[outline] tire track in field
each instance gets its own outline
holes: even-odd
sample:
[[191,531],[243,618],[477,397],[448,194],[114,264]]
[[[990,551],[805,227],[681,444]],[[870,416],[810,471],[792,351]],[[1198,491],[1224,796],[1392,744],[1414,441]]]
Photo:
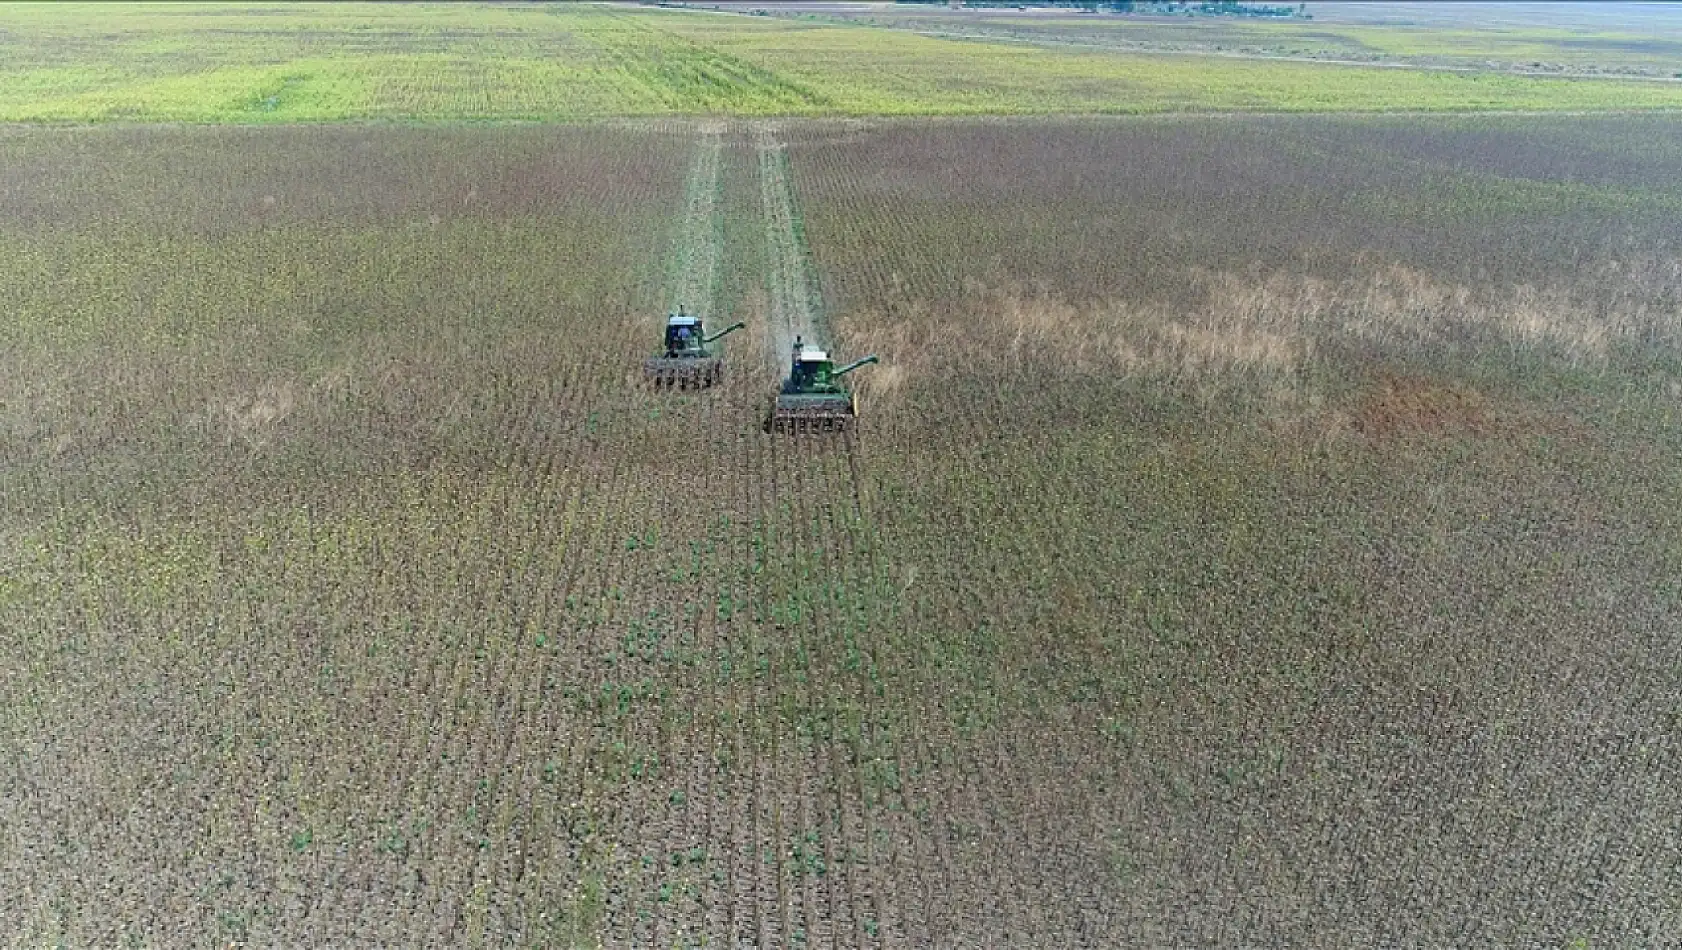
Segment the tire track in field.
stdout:
[[767,279],[770,309],[768,338],[773,346],[773,365],[781,365],[797,336],[822,344],[827,342],[821,333],[820,312],[814,293],[815,283],[811,278],[808,253],[799,229],[794,196],[789,176],[786,146],[776,136],[776,126],[767,123],[757,126],[755,140],[759,160],[767,249]]
[[844,507],[849,493],[839,482],[844,460],[823,446],[813,446],[804,462],[812,478],[808,526],[808,553],[823,581],[814,589],[810,608],[818,635],[803,642],[802,653],[810,655],[816,673],[805,692],[813,743],[806,757],[812,780],[803,795],[808,818],[801,825],[810,831],[818,876],[808,880],[808,903],[820,911],[809,927],[809,938],[815,946],[858,946],[859,924],[854,909],[852,856],[857,842],[848,834],[843,789],[857,773],[839,753],[847,731],[843,705],[836,701],[836,686],[850,678],[837,642],[845,639],[849,573],[848,540],[834,516],[838,502]]
[[[552,562],[516,565],[509,553],[526,547],[518,539],[549,535],[548,544],[583,538],[586,552],[607,544],[576,530],[575,515],[589,497],[613,498],[624,459],[615,455],[610,463],[583,427],[549,433],[535,424],[549,402],[527,399],[537,405],[523,414],[511,455],[521,462],[512,481],[482,486],[485,493],[471,504],[492,535],[505,535],[501,551],[456,552],[479,573],[504,579],[501,583],[462,591],[474,599],[468,615],[506,615],[503,632],[478,631],[461,647],[440,686],[441,702],[434,711],[428,751],[421,763],[431,777],[415,784],[422,801],[408,811],[425,823],[413,846],[432,875],[417,888],[421,902],[432,910],[413,916],[407,942],[416,945],[436,942],[480,944],[510,908],[493,904],[489,896],[513,878],[523,878],[525,845],[519,844],[519,868],[497,865],[509,855],[505,845],[526,835],[514,831],[516,799],[531,800],[542,780],[537,767],[513,765],[530,747],[517,741],[530,695],[547,669],[549,651],[535,639],[554,612],[555,581],[569,594],[579,579],[573,558],[560,577],[548,577]],[[606,374],[577,357],[567,361],[557,374],[586,406],[611,391]],[[506,513],[520,510],[513,500],[529,493],[558,502],[522,512],[527,523],[518,528],[504,521]],[[451,803],[469,803],[468,818],[445,821]],[[579,878],[591,871],[581,856],[567,855]],[[555,468],[556,457],[586,464]],[[581,789],[574,802],[588,802],[590,789]],[[524,574],[524,583],[509,585],[515,573]],[[519,820],[530,820],[529,807]]]
[[[713,710],[685,665],[719,647],[720,630],[702,618],[708,604],[703,580],[711,563],[713,536],[708,504],[674,506],[641,494],[637,503],[620,511],[621,535],[648,533],[634,556],[617,544],[602,582],[615,592],[601,626],[607,653],[617,653],[617,671],[593,674],[595,690],[634,691],[630,709],[621,709],[602,741],[620,752],[605,756],[616,800],[603,821],[615,851],[605,860],[607,897],[600,933],[607,946],[685,946],[698,932],[706,939],[713,896],[706,885],[716,841],[707,830],[728,814],[714,816],[709,799],[713,783],[704,763],[711,759],[716,738],[699,717]],[[634,408],[624,415],[670,440],[670,455],[686,460],[682,476],[660,464],[635,467],[639,489],[670,497],[710,499],[728,484],[735,445],[718,435],[732,426],[725,408],[740,385],[727,377],[725,383],[693,396],[651,395],[640,389],[624,395]],[[727,124],[716,122],[700,125],[700,138],[685,185],[685,199],[668,262],[667,302],[716,320],[722,264],[725,244],[724,185],[729,162]]]
[[[875,577],[872,536],[860,468],[865,463],[855,431],[830,437],[807,435],[774,439],[769,448],[772,509],[766,512],[787,534],[783,556],[799,581],[790,606],[808,617],[790,623],[795,683],[778,683],[792,690],[792,707],[806,718],[806,728],[790,728],[783,758],[773,749],[790,822],[776,822],[772,845],[778,849],[778,913],[787,939],[799,935],[810,946],[881,946],[899,926],[893,900],[886,902],[858,747],[843,739],[836,715],[842,708],[868,709],[862,659],[850,625],[850,598],[868,596]],[[792,185],[787,152],[772,123],[754,129],[761,176],[769,314],[765,336],[775,365],[781,366],[797,335],[824,347],[832,345]]]
[[719,273],[722,239],[722,223],[717,210],[725,126],[721,121],[701,125],[701,137],[685,185],[685,207],[676,229],[669,267],[667,303],[668,313],[684,306],[690,312],[710,317]]

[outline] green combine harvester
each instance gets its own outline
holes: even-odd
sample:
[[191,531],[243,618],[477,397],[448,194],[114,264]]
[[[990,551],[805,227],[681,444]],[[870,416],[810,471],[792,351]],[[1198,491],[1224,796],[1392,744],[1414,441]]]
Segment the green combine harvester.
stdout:
[[764,427],[766,431],[797,433],[846,431],[856,415],[856,399],[837,379],[861,366],[880,362],[876,355],[867,356],[837,369],[825,351],[807,347],[798,336],[793,345],[790,374],[783,382],[771,405]]
[[667,316],[663,354],[644,361],[644,377],[658,388],[702,388],[712,386],[722,378],[723,358],[708,348],[709,344],[734,331],[745,327],[745,323],[738,322],[711,336],[705,336],[702,318],[684,313],[681,304],[677,313]]

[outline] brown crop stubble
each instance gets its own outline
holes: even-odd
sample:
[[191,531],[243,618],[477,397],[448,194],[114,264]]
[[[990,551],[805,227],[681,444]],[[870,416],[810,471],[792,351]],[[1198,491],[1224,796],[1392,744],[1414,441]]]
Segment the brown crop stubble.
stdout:
[[[809,631],[834,628],[810,593],[823,579],[813,577],[812,561],[826,551],[831,540],[816,530],[813,514],[824,502],[825,485],[811,478],[826,454],[813,442],[776,435],[771,442],[771,495],[774,508],[766,513],[778,527],[777,584],[769,596],[775,630],[786,645],[782,653],[790,683],[780,684],[776,722],[781,731],[774,735],[778,771],[789,776],[775,805],[775,833],[769,845],[777,875],[784,940],[827,946],[832,935],[828,893],[834,862],[828,834],[812,805],[826,781],[818,755],[812,678],[825,676]],[[755,131],[764,201],[768,295],[771,333],[773,358],[798,336],[819,344],[808,284],[807,261],[796,234],[794,195],[787,174],[785,151],[774,127],[763,124]]]
[[[184,490],[195,506],[186,514],[144,493],[134,501],[94,496],[93,510],[116,510],[94,527],[182,540],[131,548],[127,557],[167,554],[208,532],[229,532],[217,561],[184,563],[184,579],[212,578],[208,596],[175,597],[173,603],[111,602],[138,622],[120,642],[127,656],[102,645],[100,669],[178,701],[135,705],[141,716],[124,712],[137,690],[116,684],[85,705],[113,736],[144,733],[156,713],[174,715],[151,759],[163,764],[147,808],[131,815],[126,841],[107,840],[102,848],[110,881],[144,881],[157,897],[135,906],[69,896],[113,938],[124,932],[169,933],[194,942],[218,934],[287,934],[306,943],[372,936],[466,937],[489,924],[490,902],[471,895],[478,841],[452,840],[439,825],[456,818],[455,830],[498,831],[514,810],[514,782],[477,788],[480,777],[495,772],[494,751],[517,741],[493,711],[524,689],[516,678],[531,647],[505,640],[544,596],[509,585],[542,532],[542,496],[554,457],[573,454],[539,416],[569,417],[582,427],[584,413],[546,401],[582,398],[574,380],[603,378],[597,353],[641,350],[642,334],[592,341],[590,327],[601,326],[600,314],[559,314],[579,346],[567,361],[521,360],[525,353],[555,349],[555,336],[510,333],[504,353],[494,340],[483,363],[462,360],[449,348],[410,347],[409,364],[427,367],[430,378],[386,402],[367,376],[349,382],[353,399],[373,398],[388,411],[346,413],[352,428],[325,424],[331,405],[310,406],[273,427],[266,444],[214,436],[200,445],[195,426],[171,426],[160,414],[160,445],[205,468],[191,473]],[[253,759],[206,760],[194,793],[182,776],[170,782],[168,763],[193,759],[200,736],[216,735],[218,719],[234,724],[233,738],[262,750]],[[583,187],[575,199],[596,207],[649,201],[610,193],[624,182],[621,169],[593,176],[587,163],[573,162],[563,176],[607,188],[607,200]],[[162,399],[131,402],[147,412],[196,404],[193,360],[177,360],[184,373],[163,379]],[[482,445],[523,444],[523,458],[500,452],[476,459],[452,451],[482,441],[452,423],[456,405],[467,406],[469,420],[512,438],[483,438]],[[268,478],[290,457],[336,457],[326,478]],[[89,525],[72,512],[52,543],[74,553]],[[84,769],[118,761],[119,749],[145,747],[130,740],[77,758]],[[395,193],[427,194],[400,181],[414,169],[398,161],[381,165]],[[57,826],[88,829],[88,841],[99,842],[111,826],[65,814]],[[216,225],[215,215],[162,218],[181,234]],[[208,680],[239,686],[221,703],[194,702]],[[516,204],[530,201],[566,216],[565,195],[529,191]],[[212,147],[177,165],[191,181],[195,163],[215,166],[225,156]],[[176,859],[173,842],[207,841],[204,858]],[[212,866],[251,868],[249,885],[236,876],[222,889]],[[466,295],[447,272],[438,300],[446,305]],[[104,572],[108,592],[120,594],[127,562]],[[272,763],[292,779],[265,778],[243,761]],[[272,740],[239,725],[241,715],[277,728]],[[378,443],[417,436],[401,454],[383,456]],[[198,829],[192,800],[224,816]],[[333,480],[367,459],[374,478]],[[209,877],[222,911],[192,893]],[[125,796],[128,789],[90,777],[83,787]],[[395,829],[411,840],[382,851],[383,829]],[[521,188],[551,172],[540,160],[521,177]],[[351,292],[323,273],[316,292]],[[612,468],[575,469],[611,486]],[[243,141],[237,156],[263,155],[264,142]],[[462,808],[477,804],[479,823],[460,824]],[[256,853],[229,850],[239,840],[274,850]],[[505,402],[512,394],[527,394],[529,413]],[[126,855],[146,856],[147,872],[131,868]],[[376,144],[411,138],[410,132],[372,137]],[[156,831],[165,848],[146,851],[143,842]],[[505,181],[483,182],[482,195],[505,190]],[[130,132],[154,148],[161,133]],[[107,460],[93,454],[87,471],[100,472]],[[58,719],[52,728],[78,730],[75,719]],[[308,215],[288,225],[302,232],[312,226]],[[484,669],[475,655],[482,648],[494,666]],[[538,242],[566,254],[568,242]],[[476,281],[470,260],[457,274]],[[417,833],[411,822],[441,819]],[[84,192],[72,185],[58,192],[70,198]],[[511,386],[490,385],[511,370]],[[377,212],[359,226],[384,225]],[[57,220],[75,224],[75,207]],[[404,875],[425,870],[427,884]]]
[[870,594],[861,570],[869,565],[854,533],[863,516],[854,480],[859,448],[855,431],[837,437],[838,446],[826,446],[816,441],[798,442],[804,473],[808,475],[805,503],[812,512],[808,545],[813,554],[811,570],[817,580],[810,624],[802,627],[801,647],[813,671],[805,685],[810,693],[805,712],[813,746],[813,762],[822,785],[814,794],[808,827],[818,829],[822,847],[828,911],[821,922],[826,938],[871,945],[862,920],[881,916],[874,906],[860,908],[860,891],[871,892],[864,881],[876,872],[868,859],[869,836],[859,808],[861,783],[858,737],[862,707],[859,700],[858,600]]
[[[1362,142],[1357,126],[1193,121],[1139,125],[779,126],[791,183],[844,354],[880,349],[887,363],[859,373],[860,429],[836,440],[766,439],[756,417],[779,372],[771,239],[754,130],[722,133],[720,202],[728,246],[716,306],[747,316],[724,386],[702,395],[646,393],[635,371],[657,332],[662,256],[695,149],[695,128],[476,131],[356,130],[86,133],[135,144],[136,166],[41,154],[7,171],[38,183],[0,198],[36,208],[0,236],[19,247],[6,375],[0,536],[7,544],[0,619],[17,632],[0,685],[6,739],[0,819],[20,848],[0,857],[0,906],[41,942],[302,943],[793,944],[852,946],[1459,942],[1587,936],[1641,945],[1668,931],[1674,845],[1655,817],[1676,812],[1674,521],[1674,443],[1635,394],[1671,381],[1670,272],[1591,251],[1624,227],[1662,258],[1674,246],[1653,214],[1606,217],[1593,203],[1527,219],[1507,238],[1482,217],[1437,224],[1457,255],[1480,240],[1517,257],[1483,278],[1392,219],[1364,218],[1333,192],[1395,171],[1382,155],[1343,165],[1311,156]],[[135,252],[151,245],[252,321],[236,328]],[[139,355],[75,335],[72,308],[97,299],[104,331]],[[171,236],[99,235],[104,206]],[[1591,421],[1561,428],[1527,400],[1558,385],[1550,407]],[[1543,279],[1549,262],[1585,282],[1575,298]],[[1113,244],[1133,223],[1173,249]],[[45,247],[81,278],[42,281]],[[1658,354],[1650,376],[1628,366],[1631,340]],[[1303,237],[1358,236],[1342,257]]]
[[[1640,829],[1595,838],[1623,869],[1614,914],[1577,897],[1540,907],[1500,896],[1586,870],[1581,849],[1540,822],[1530,840],[1493,810],[1467,814],[1462,783],[1540,774],[1549,736],[1633,799],[1656,794],[1643,772],[1609,768],[1594,737],[1636,720],[1653,735],[1652,690],[1675,685],[1643,629],[1673,629],[1663,584],[1625,600],[1664,556],[1654,512],[1676,491],[1675,468],[1631,441],[1664,436],[1653,415],[1679,354],[1673,260],[1682,257],[1661,182],[1673,180],[1669,150],[1626,151],[1629,194],[1561,192],[1421,164],[1404,149],[1340,163],[1330,146],[1361,146],[1365,123],[1255,121],[1230,126],[1083,123],[820,130],[789,146],[813,248],[842,340],[906,370],[861,376],[861,400],[884,436],[872,488],[899,569],[934,579],[911,606],[927,641],[947,640],[973,616],[995,625],[994,682],[971,685],[935,657],[906,658],[948,704],[997,700],[988,736],[953,740],[957,772],[985,762],[994,804],[978,808],[961,779],[922,790],[1004,852],[1017,828],[1044,861],[1032,870],[968,858],[960,846],[911,865],[958,869],[958,893],[1030,894],[1039,880],[1079,881],[1091,890],[1024,900],[1035,909],[935,917],[938,926],[985,941],[1027,923],[1052,939],[1325,944],[1575,930],[1638,942],[1664,928],[1638,895],[1664,885],[1646,805],[1624,813]],[[1518,703],[1540,727],[1517,743],[1473,736],[1513,736],[1514,685],[1600,676],[1602,648],[1620,655],[1630,686],[1575,705],[1584,721],[1568,727],[1545,689]],[[1508,808],[1601,821],[1604,812],[1566,779],[1533,782]],[[1579,612],[1575,583],[1617,592],[1621,621]],[[1418,710],[1390,680],[1424,664],[1436,715]],[[939,754],[936,725],[954,720],[937,702],[914,719]],[[1400,551],[1412,551],[1443,574],[1394,573]],[[1420,206],[1406,216],[1372,214],[1372,195]],[[1510,155],[1552,130],[1513,123]],[[1412,877],[1379,872],[1393,853],[1408,854]],[[1542,567],[1559,550],[1582,551],[1571,569]],[[1622,555],[1607,547],[1602,518],[1619,522]],[[1578,644],[1542,662],[1535,644]]]
[[[960,879],[949,842],[951,828],[960,821],[953,797],[963,794],[959,773],[976,774],[974,769],[950,758],[950,740],[942,730],[932,735],[929,730],[946,718],[938,711],[948,706],[952,698],[939,681],[921,680],[896,684],[905,697],[922,697],[898,717],[907,733],[893,767],[911,803],[910,814],[884,815],[885,827],[896,828],[896,864],[909,858],[904,870],[911,880],[902,879],[889,890],[902,895],[913,880],[925,896],[915,911],[932,914],[921,930],[909,932],[913,943],[960,930],[957,919],[967,916],[984,927],[1000,925],[1000,916],[957,903],[972,894],[988,893],[989,903],[1009,898],[990,885],[977,888]],[[946,570],[963,562],[965,552],[947,549],[912,555],[915,548],[899,547],[907,575],[923,568],[923,580],[906,583],[908,591],[916,583],[919,595],[924,583],[936,590],[948,587],[961,599],[967,595],[962,574],[946,575]],[[921,419],[924,425],[952,436],[958,444],[981,444],[975,440],[987,438],[988,403],[980,401],[946,417]],[[886,409],[874,396],[883,392],[873,373],[859,384],[866,414]],[[916,623],[910,632],[914,639],[923,625],[938,622],[921,605],[920,595],[902,622]],[[968,507],[943,511],[938,517],[969,524]],[[897,375],[907,370],[890,358],[885,371]],[[914,654],[889,665],[907,667],[917,662]],[[893,420],[873,415],[872,422],[893,429]],[[936,353],[951,355],[953,349],[937,340]],[[889,524],[898,520],[891,508],[882,514]],[[912,364],[920,369],[931,364],[924,359]],[[941,467],[950,467],[955,460],[948,457]],[[853,344],[860,352],[875,348]],[[893,228],[891,216],[883,226]]]
[[[582,446],[523,442],[513,443],[538,457],[532,460],[535,477],[530,483],[510,486],[510,500],[535,496],[539,506],[550,507],[564,518],[566,530],[559,540],[559,565],[545,559],[521,572],[509,563],[500,573],[508,597],[521,590],[534,592],[536,603],[515,613],[503,633],[513,639],[512,656],[490,658],[511,680],[492,692],[507,698],[498,705],[515,707],[496,718],[511,719],[494,772],[488,766],[480,769],[497,793],[513,778],[514,793],[501,793],[494,825],[484,838],[496,851],[481,846],[474,867],[493,858],[497,872],[487,877],[516,889],[525,873],[526,849],[537,844],[531,835],[514,829],[526,823],[543,785],[559,785],[558,776],[586,773],[570,749],[554,749],[578,770],[553,768],[553,759],[533,760],[528,749],[542,749],[558,729],[534,730],[531,721],[554,674],[550,666],[558,648],[565,604],[579,593],[574,572],[584,559],[567,557],[578,498],[607,496],[618,481],[603,465],[587,466],[600,481],[580,492],[570,484],[550,485],[550,470],[555,457],[577,461],[591,454]],[[512,907],[480,924],[469,922],[469,941],[483,942],[485,933],[529,932],[534,927],[521,908]],[[560,807],[563,816],[589,822],[588,794],[583,792]],[[573,368],[576,375],[599,384],[613,377],[600,366],[588,370],[582,365]],[[561,869],[575,871],[579,879],[595,870],[580,856],[576,863],[560,862]],[[535,517],[525,530],[512,532],[515,537],[537,535]],[[544,577],[547,568],[564,566],[567,573],[558,578]],[[585,405],[598,403],[595,392],[580,394]],[[574,942],[580,938],[579,922],[571,922]],[[563,829],[551,827],[550,834],[561,835]],[[572,838],[571,827],[563,833]]]
[[[845,603],[848,609],[808,629],[831,631],[807,650],[820,672],[816,679],[829,693],[812,715],[831,730],[831,778],[837,802],[834,842],[826,842],[830,873],[846,872],[845,888],[831,888],[832,900],[846,898],[851,907],[851,938],[867,945],[915,934],[903,921],[926,914],[945,887],[906,888],[922,875],[916,872],[892,882],[885,861],[891,852],[883,847],[888,829],[876,823],[876,810],[901,791],[900,776],[907,774],[899,742],[904,720],[903,697],[885,692],[884,669],[877,658],[905,649],[895,597],[889,593],[899,579],[886,577],[863,474],[872,465],[863,448],[878,421],[866,415],[845,435],[832,438],[798,438],[786,444],[807,456],[801,474],[821,476],[806,503],[818,506],[822,516],[811,544],[822,553],[827,605]],[[785,214],[791,225],[772,232],[772,251],[808,272],[810,252],[799,238],[803,229],[792,226],[799,213],[791,201]],[[814,288],[804,288],[810,325],[830,344],[844,347],[847,340],[831,338]],[[777,190],[791,199],[807,185],[780,164],[773,171],[793,183]],[[847,793],[856,795],[858,820],[851,835],[846,832]],[[843,717],[858,734],[841,742],[832,733]],[[850,513],[845,531],[837,524],[835,513],[846,508]],[[784,281],[772,289],[785,295],[799,285]],[[834,857],[838,851],[847,861],[838,869]],[[869,898],[861,903],[857,895],[862,887]],[[848,357],[866,352],[853,346]],[[873,377],[884,368],[873,367],[867,374]]]
[[696,750],[695,767],[709,796],[688,798],[692,808],[706,807],[711,832],[706,842],[703,918],[710,939],[720,944],[759,945],[760,934],[778,907],[763,899],[765,834],[758,824],[758,803],[767,798],[760,764],[770,748],[774,647],[758,621],[767,601],[760,588],[767,553],[764,483],[764,441],[757,427],[768,362],[763,297],[750,291],[763,253],[763,228],[756,156],[739,134],[731,134],[726,151],[721,203],[728,259],[736,266],[724,281],[736,287],[730,298],[744,305],[749,330],[732,338],[725,392],[708,423],[716,487],[705,506],[717,520],[717,570],[698,578],[696,609],[713,634],[702,653],[704,666],[696,670],[697,712],[708,724],[708,742]]

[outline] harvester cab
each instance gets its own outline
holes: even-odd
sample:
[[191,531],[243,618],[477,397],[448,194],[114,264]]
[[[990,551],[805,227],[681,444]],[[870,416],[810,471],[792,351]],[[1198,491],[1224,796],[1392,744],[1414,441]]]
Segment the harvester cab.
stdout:
[[680,306],[677,312],[668,316],[665,331],[663,354],[644,361],[644,376],[659,386],[687,388],[711,386],[722,377],[723,359],[709,349],[708,345],[731,332],[745,327],[744,323],[738,322],[711,336],[705,334],[703,323],[699,316],[686,314]]
[[856,414],[856,399],[838,379],[862,366],[879,362],[877,355],[869,355],[837,369],[826,351],[807,346],[798,336],[793,344],[789,375],[782,382],[765,424],[765,431],[807,432],[845,431]]
[[703,331],[700,319],[680,312],[668,317],[665,335],[665,357],[670,358],[680,357],[686,354],[700,354],[705,348],[702,339]]

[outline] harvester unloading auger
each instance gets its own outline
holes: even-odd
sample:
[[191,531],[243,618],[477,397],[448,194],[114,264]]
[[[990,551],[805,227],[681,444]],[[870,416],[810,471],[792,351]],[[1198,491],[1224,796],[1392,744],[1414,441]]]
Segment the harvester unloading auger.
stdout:
[[790,372],[772,402],[764,427],[767,432],[821,432],[846,431],[856,414],[856,399],[837,379],[862,366],[879,362],[878,356],[869,355],[837,369],[826,352],[806,346],[798,336],[794,342]]
[[734,331],[745,327],[745,323],[738,322],[711,336],[705,336],[702,320],[697,316],[685,314],[680,306],[677,313],[668,316],[665,332],[663,354],[644,361],[644,377],[658,386],[682,388],[698,388],[711,386],[722,378],[723,358],[708,348],[709,344]]

